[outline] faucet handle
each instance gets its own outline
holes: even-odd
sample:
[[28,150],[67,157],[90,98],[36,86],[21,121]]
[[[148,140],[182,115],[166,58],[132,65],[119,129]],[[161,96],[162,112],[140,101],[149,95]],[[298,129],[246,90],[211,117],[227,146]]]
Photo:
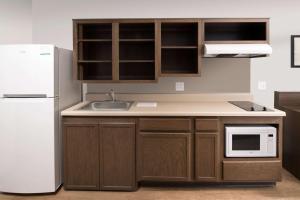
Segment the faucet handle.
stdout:
[[111,100],[114,101],[115,101],[115,93],[113,89],[110,89],[109,93],[105,94],[109,96],[110,96]]

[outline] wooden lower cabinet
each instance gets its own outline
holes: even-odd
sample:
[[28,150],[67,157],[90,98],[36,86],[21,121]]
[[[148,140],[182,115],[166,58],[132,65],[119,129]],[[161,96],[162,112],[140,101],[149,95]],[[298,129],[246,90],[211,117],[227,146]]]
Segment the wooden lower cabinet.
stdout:
[[64,185],[65,189],[92,190],[99,190],[99,143],[98,124],[65,124],[64,127]]
[[158,181],[187,181],[191,180],[191,139],[192,133],[171,133],[149,132],[140,132],[138,135],[138,147],[137,151],[138,157],[137,163],[138,169],[138,174],[139,180]]
[[135,120],[125,119],[105,119],[93,118],[89,119],[85,118],[64,118],[64,185],[65,189],[82,190],[136,190],[135,161]]
[[[138,182],[225,182],[276,182],[281,180],[282,146],[282,117],[276,117],[221,117],[154,117],[142,118],[112,117],[108,118],[102,117],[64,117],[64,188],[72,190],[122,190],[131,191],[136,190]],[[225,148],[225,124],[263,124],[276,126],[278,130],[278,155],[274,158],[228,158],[224,156]]]
[[282,164],[280,160],[271,160],[269,161],[265,160],[261,161],[257,160],[249,160],[247,161],[223,161],[223,177],[224,181],[228,181],[235,182],[233,181],[244,182],[273,182],[280,181],[281,179],[281,174]]
[[197,132],[195,135],[195,179],[198,181],[203,181],[212,182],[217,181],[219,177],[218,173],[220,168],[218,156],[219,151],[218,150],[218,133]]
[[122,121],[117,123],[113,122],[108,122],[100,123],[100,146],[101,150],[100,161],[101,165],[100,172],[101,172],[100,179],[100,190],[136,190],[135,165],[135,121]]

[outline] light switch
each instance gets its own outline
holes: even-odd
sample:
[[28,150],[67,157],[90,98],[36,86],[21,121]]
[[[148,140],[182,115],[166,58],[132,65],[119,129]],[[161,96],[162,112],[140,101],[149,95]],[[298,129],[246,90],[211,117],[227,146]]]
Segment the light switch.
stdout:
[[266,90],[267,88],[267,86],[266,81],[258,81],[258,89],[261,90]]
[[178,91],[184,91],[184,82],[176,82],[175,86],[175,90]]

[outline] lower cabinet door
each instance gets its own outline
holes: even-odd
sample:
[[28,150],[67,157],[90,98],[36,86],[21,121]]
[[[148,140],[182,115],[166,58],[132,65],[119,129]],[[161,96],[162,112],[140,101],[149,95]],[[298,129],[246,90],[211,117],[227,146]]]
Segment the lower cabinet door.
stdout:
[[92,190],[99,190],[99,143],[98,124],[65,124],[64,127],[64,185],[65,189]]
[[197,132],[195,138],[195,176],[196,180],[201,181],[206,181],[210,182],[217,181],[218,179],[218,173],[220,169],[220,167],[218,163],[218,150],[217,133],[204,133],[206,132],[201,133]]
[[191,133],[160,133],[140,132],[138,139],[138,151],[137,149],[138,157],[138,170],[139,180],[160,181],[187,181],[191,180]]
[[108,122],[100,123],[100,190],[136,190],[135,161],[135,121],[120,121]]

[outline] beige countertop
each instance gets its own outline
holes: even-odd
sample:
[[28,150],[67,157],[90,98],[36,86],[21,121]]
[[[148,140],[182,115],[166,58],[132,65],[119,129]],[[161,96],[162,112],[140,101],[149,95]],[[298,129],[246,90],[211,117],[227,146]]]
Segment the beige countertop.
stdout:
[[101,111],[81,110],[77,110],[90,102],[86,101],[75,105],[61,112],[61,116],[285,116],[285,112],[272,108],[271,109],[275,111],[265,112],[261,112],[257,111],[253,112],[249,112],[235,106],[226,101],[221,101],[213,102],[209,101],[193,102],[167,102],[165,101],[161,102],[157,102],[157,107],[137,107],[137,103],[136,101],[128,111]]

